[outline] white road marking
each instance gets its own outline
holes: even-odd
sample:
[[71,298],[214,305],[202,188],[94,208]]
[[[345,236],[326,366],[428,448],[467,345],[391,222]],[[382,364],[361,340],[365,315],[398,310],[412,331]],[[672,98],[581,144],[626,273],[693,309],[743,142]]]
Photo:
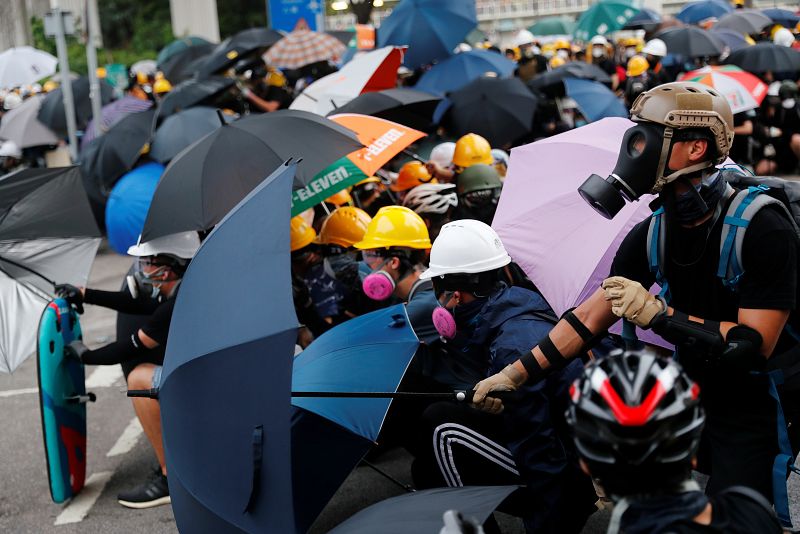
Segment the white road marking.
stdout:
[[130,422],[118,439],[114,445],[108,452],[106,456],[109,457],[125,454],[131,450],[136,444],[140,436],[143,432],[143,429],[137,417],[134,417]]
[[82,521],[100,496],[105,486],[112,476],[112,471],[103,471],[105,472],[95,473],[89,476],[82,491],[66,506],[56,519],[54,525],[61,525],[75,523]]
[[19,395],[28,394],[38,393],[38,388],[25,388],[21,389],[0,391],[0,398],[5,397],[10,397]]
[[87,391],[95,388],[110,387],[123,377],[121,369],[118,365],[104,365],[102,366],[98,366],[86,380],[85,383]]

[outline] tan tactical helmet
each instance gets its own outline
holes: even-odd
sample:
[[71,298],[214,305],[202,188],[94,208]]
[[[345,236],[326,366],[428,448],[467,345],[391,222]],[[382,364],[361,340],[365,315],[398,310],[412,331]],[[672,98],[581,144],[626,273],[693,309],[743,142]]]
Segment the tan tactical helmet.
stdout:
[[[639,95],[631,107],[630,115],[632,121],[657,123],[665,126],[664,138],[658,172],[652,192],[657,193],[668,183],[683,175],[724,162],[729,154],[734,135],[733,115],[728,101],[716,90],[708,86],[694,82],[674,82],[657,86]],[[718,157],[680,170],[664,177],[670,147],[675,130],[685,128],[707,128],[713,133]]]

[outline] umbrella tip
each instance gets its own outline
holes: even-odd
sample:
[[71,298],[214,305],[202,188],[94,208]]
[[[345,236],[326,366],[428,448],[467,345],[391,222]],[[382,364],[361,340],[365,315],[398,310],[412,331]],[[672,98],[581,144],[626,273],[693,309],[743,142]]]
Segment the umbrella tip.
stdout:
[[227,123],[224,113],[221,109],[217,108],[216,110],[221,126],[225,126]]

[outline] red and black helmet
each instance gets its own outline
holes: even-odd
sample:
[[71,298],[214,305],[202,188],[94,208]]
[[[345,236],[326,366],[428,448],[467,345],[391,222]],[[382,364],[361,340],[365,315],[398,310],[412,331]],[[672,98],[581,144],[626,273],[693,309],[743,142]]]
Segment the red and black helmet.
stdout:
[[667,490],[682,483],[689,475],[699,442],[705,417],[699,401],[699,387],[688,378],[677,363],[646,351],[618,351],[588,365],[581,376],[570,388],[570,402],[566,417],[573,431],[576,448],[591,472],[609,494],[624,495]]

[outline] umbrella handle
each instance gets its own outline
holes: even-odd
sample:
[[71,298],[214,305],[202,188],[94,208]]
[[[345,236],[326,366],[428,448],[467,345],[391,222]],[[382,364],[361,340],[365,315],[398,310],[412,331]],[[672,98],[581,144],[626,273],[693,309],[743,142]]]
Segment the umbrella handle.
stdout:
[[127,397],[134,398],[148,398],[157,400],[159,397],[159,388],[150,388],[152,389],[136,390],[127,390]]
[[[513,399],[514,392],[510,391],[491,391],[487,393],[488,397],[496,398],[505,404]],[[455,400],[471,404],[473,402],[474,390],[460,390],[454,392]]]

